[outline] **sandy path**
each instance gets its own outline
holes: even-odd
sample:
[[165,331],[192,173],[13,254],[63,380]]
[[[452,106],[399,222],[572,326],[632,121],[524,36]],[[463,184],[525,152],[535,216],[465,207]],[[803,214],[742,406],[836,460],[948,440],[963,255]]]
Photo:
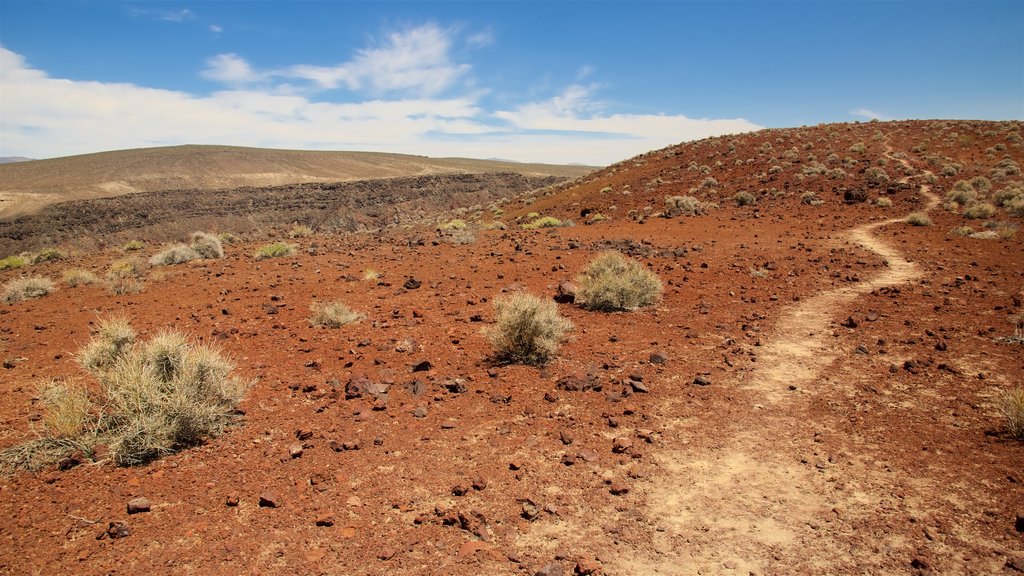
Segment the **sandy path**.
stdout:
[[[839,492],[811,467],[799,463],[808,439],[794,437],[797,415],[787,412],[792,385],[813,395],[821,372],[837,360],[839,352],[826,340],[830,323],[859,296],[883,287],[911,282],[920,275],[919,267],[872,233],[878,228],[906,220],[902,217],[866,224],[849,230],[843,237],[874,253],[887,264],[884,271],[853,285],[824,291],[794,305],[780,317],[769,340],[758,355],[758,369],[749,379],[732,384],[753,394],[749,413],[711,430],[702,422],[679,422],[666,435],[666,447],[656,457],[659,472],[646,484],[646,514],[655,529],[652,555],[618,559],[615,574],[720,574],[837,573],[854,568],[857,560],[840,553],[836,545],[842,529],[827,523],[834,508],[856,507],[867,495]],[[688,438],[719,438],[712,450],[688,448]],[[929,199],[925,211],[931,211],[940,201],[922,184],[919,192]]]

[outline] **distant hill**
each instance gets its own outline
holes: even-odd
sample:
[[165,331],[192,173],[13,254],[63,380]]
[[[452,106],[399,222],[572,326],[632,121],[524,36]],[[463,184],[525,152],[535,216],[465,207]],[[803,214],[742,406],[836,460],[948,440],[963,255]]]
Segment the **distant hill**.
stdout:
[[592,167],[537,164],[457,158],[442,158],[384,153],[283,150],[209,145],[184,145],[180,146],[123,150],[0,165],[0,217],[34,213],[44,206],[63,201],[117,196],[125,194],[175,189],[216,190],[246,186],[261,187],[312,182],[332,182],[440,174],[512,172],[528,176],[577,177],[590,172]]
[[12,163],[29,161],[34,159],[25,157],[15,156],[9,157],[0,157],[0,164],[5,164]]

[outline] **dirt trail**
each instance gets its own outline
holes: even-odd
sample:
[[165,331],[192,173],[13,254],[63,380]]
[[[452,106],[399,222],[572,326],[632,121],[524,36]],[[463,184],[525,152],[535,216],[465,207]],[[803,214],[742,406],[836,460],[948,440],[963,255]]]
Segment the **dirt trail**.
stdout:
[[[856,507],[868,495],[840,492],[811,466],[801,465],[809,440],[795,435],[800,423],[789,398],[799,398],[792,390],[814,393],[818,377],[840,354],[826,339],[830,323],[859,296],[878,289],[912,281],[920,275],[919,267],[872,233],[877,229],[906,219],[902,217],[865,224],[852,229],[842,236],[881,258],[887,266],[883,272],[853,285],[824,291],[784,311],[773,331],[773,337],[758,353],[757,371],[736,386],[748,395],[737,398],[748,403],[749,417],[735,417],[711,430],[702,422],[680,422],[665,432],[667,447],[656,456],[659,472],[646,484],[646,512],[653,526],[654,553],[648,557],[619,559],[618,572],[629,574],[709,574],[822,573],[854,568],[857,560],[842,554],[835,544],[846,528],[830,523],[834,508]],[[712,439],[711,458],[696,459],[703,451],[688,446],[692,438]],[[919,192],[929,200],[924,210],[931,211],[940,201],[922,184]],[[747,422],[758,421],[756,428],[742,428],[728,422]]]

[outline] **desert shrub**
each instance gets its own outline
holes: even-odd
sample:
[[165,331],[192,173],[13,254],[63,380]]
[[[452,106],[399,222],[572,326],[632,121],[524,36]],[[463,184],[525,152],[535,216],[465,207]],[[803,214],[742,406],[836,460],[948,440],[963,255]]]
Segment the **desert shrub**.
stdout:
[[115,463],[122,466],[137,465],[188,447],[221,433],[236,417],[236,409],[249,384],[232,375],[234,366],[216,350],[191,341],[179,333],[164,331],[145,343],[135,342],[133,329],[122,319],[104,322],[80,356],[81,363],[99,383],[98,393],[92,398],[83,387],[58,383],[45,386],[40,394],[44,410],[44,437],[6,450],[0,456],[0,464],[7,468],[35,469],[58,461],[74,450],[91,451],[97,443],[108,445]]
[[31,259],[33,264],[39,264],[47,262],[56,261],[63,259],[66,257],[64,253],[55,248],[46,248],[37,253],[34,254]]
[[738,206],[750,206],[756,204],[757,199],[754,195],[750,193],[745,191],[741,191],[736,194],[734,198]]
[[911,214],[906,217],[905,221],[914,226],[930,226],[932,223],[931,219],[929,218],[927,214],[920,212],[916,212]]
[[33,299],[45,296],[54,290],[54,285],[52,281],[47,278],[39,276],[31,276],[29,277],[16,278],[8,281],[4,284],[4,301],[9,304],[20,301],[29,299]]
[[1020,440],[1024,440],[1024,388],[1019,388],[1006,392],[1002,399],[1001,408],[1007,422],[1007,428],[1011,435]]
[[379,272],[373,269],[367,268],[363,273],[362,279],[365,281],[374,281],[378,280],[381,276]]
[[212,234],[201,232],[193,232],[190,237],[191,243],[191,248],[200,258],[207,259],[219,259],[224,257],[224,253],[221,241],[219,237]]
[[1005,187],[994,194],[993,199],[997,205],[1005,207],[1016,200],[1024,200],[1024,183],[1020,182],[1010,182]]
[[63,271],[62,276],[63,281],[70,287],[76,287],[80,285],[85,285],[97,283],[99,280],[94,273],[87,270],[79,268],[71,268]]
[[167,247],[163,250],[152,256],[149,261],[152,266],[164,266],[181,264],[201,257],[193,248],[184,244],[176,244]]
[[846,177],[847,173],[841,168],[834,168],[825,173],[831,179],[842,179]]
[[141,250],[145,247],[144,243],[138,240],[131,240],[122,246],[122,250],[128,252]]
[[137,257],[130,257],[113,262],[107,272],[106,279],[108,290],[115,295],[129,294],[141,292],[144,286],[141,279],[148,266],[147,261]]
[[672,217],[679,215],[696,215],[702,213],[702,207],[701,203],[697,198],[690,196],[670,196],[665,198],[665,216]]
[[291,238],[295,238],[306,237],[312,235],[313,229],[306,225],[294,224],[287,234]]
[[284,242],[276,242],[264,246],[258,249],[254,256],[256,260],[262,260],[272,258],[288,256],[294,254],[295,250],[295,246]]
[[986,194],[991,191],[992,186],[991,181],[987,178],[983,176],[976,176],[969,181],[971,186],[981,194]]
[[238,241],[237,237],[233,234],[229,232],[224,232],[220,234],[219,233],[218,237],[222,244],[232,244]]
[[709,189],[714,188],[719,186],[719,182],[714,178],[710,176],[702,180],[701,187],[705,189]]
[[551,216],[544,216],[546,217],[541,217],[527,224],[522,225],[523,230],[524,229],[553,228],[571,226],[572,222],[567,220],[563,221]]
[[978,196],[977,192],[972,187],[956,187],[956,186],[946,194],[945,199],[948,202],[955,202],[961,206],[966,205],[976,200]]
[[16,269],[23,267],[27,263],[26,259],[20,256],[15,256],[13,255],[0,259],[0,270]]
[[815,192],[811,191],[806,191],[801,194],[801,203],[808,205],[819,205],[823,203],[817,196]]
[[964,237],[968,237],[974,234],[976,232],[969,226],[960,226],[952,229],[951,234]]
[[495,349],[495,359],[502,362],[535,365],[544,365],[555,355],[566,332],[572,329],[573,324],[558,313],[557,306],[553,301],[539,298],[525,292],[518,292],[510,295],[495,298],[496,321],[495,325],[484,330],[484,334]]
[[850,146],[848,150],[853,153],[862,154],[867,150],[863,142],[856,142]]
[[1019,217],[1024,217],[1024,197],[1017,197],[1005,202],[1004,206],[1009,214]]
[[590,223],[595,223],[607,220],[607,217],[600,213],[593,213],[590,217],[588,221]]
[[353,311],[345,304],[339,301],[334,301],[330,302],[315,302],[310,305],[311,315],[309,321],[314,326],[321,326],[329,328],[339,328],[345,325],[359,321],[365,317],[363,314]]
[[467,224],[464,220],[458,219],[453,219],[439,226],[439,230],[462,230],[466,228]]
[[577,294],[577,302],[586,309],[605,311],[630,310],[654,304],[658,299],[662,291],[662,284],[657,275],[643,267],[641,263],[614,251],[607,251],[600,254],[589,263],[587,267],[577,280],[579,287]]
[[957,166],[952,164],[944,164],[940,171],[940,175],[948,177],[955,176],[960,172]]
[[973,202],[967,206],[964,212],[964,216],[969,219],[981,219],[990,218],[995,214],[996,210],[995,206],[989,203],[981,202]]
[[885,208],[892,206],[892,200],[888,198],[884,197],[880,197],[875,200],[875,204],[880,207]]
[[540,217],[540,214],[537,212],[531,212],[526,215],[526,219],[528,220],[532,220]]
[[92,403],[86,390],[80,387],[74,387],[62,382],[53,381],[41,387],[38,395],[44,410],[42,421],[46,435],[55,438],[73,438],[81,435],[86,432],[88,428]]
[[876,186],[881,186],[889,183],[890,179],[889,175],[882,169],[877,167],[870,167],[865,172],[865,177],[869,185]]

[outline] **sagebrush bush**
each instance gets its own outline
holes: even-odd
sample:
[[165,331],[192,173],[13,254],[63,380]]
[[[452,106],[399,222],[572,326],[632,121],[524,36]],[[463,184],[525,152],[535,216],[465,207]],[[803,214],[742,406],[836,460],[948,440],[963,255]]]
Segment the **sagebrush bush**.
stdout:
[[600,254],[590,262],[585,270],[577,279],[578,288],[576,300],[583,308],[605,311],[632,310],[656,303],[662,292],[662,282],[656,274],[648,270],[639,262],[614,251],[607,251]]
[[882,169],[877,167],[870,167],[865,172],[865,177],[869,185],[876,186],[881,186],[889,183],[890,179],[889,175]]
[[909,215],[905,218],[905,221],[914,226],[930,226],[932,223],[931,219],[929,218],[927,214],[920,212],[916,212]]
[[33,264],[39,264],[47,262],[56,261],[64,259],[66,256],[63,252],[55,248],[46,248],[32,255],[31,259]]
[[738,206],[748,206],[756,204],[757,199],[754,195],[750,193],[745,191],[741,191],[736,194],[734,198]]
[[337,328],[363,319],[366,316],[352,310],[345,304],[339,301],[334,301],[330,302],[313,302],[310,307],[311,312],[310,323],[315,326],[321,326],[331,328]]
[[573,328],[573,324],[558,313],[557,305],[553,301],[539,298],[524,292],[518,292],[510,295],[495,298],[496,324],[482,331],[495,349],[494,359],[502,362],[535,365],[542,365],[548,362],[556,353],[567,332]]
[[199,254],[191,247],[184,244],[175,244],[167,247],[151,257],[149,261],[152,266],[162,266],[175,265],[188,262],[200,258]]
[[4,301],[9,304],[23,300],[39,298],[47,295],[54,290],[54,284],[50,279],[40,276],[31,276],[29,277],[16,278],[8,281],[4,284]]
[[665,216],[672,217],[679,215],[697,215],[703,213],[702,204],[698,199],[692,196],[670,196],[665,198]]
[[1007,428],[1011,435],[1020,440],[1024,440],[1024,388],[1019,388],[1006,392],[1002,400],[1002,411],[1007,421]]
[[880,197],[876,199],[875,204],[880,207],[885,208],[892,206],[892,200],[888,198],[884,197]]
[[144,242],[137,240],[131,240],[122,246],[122,250],[127,252],[136,251],[142,250],[145,246]]
[[966,205],[977,200],[978,196],[977,192],[972,187],[955,187],[946,194],[945,199],[948,202],[954,202],[962,206]]
[[964,212],[964,216],[969,219],[983,219],[990,218],[995,214],[996,210],[995,206],[989,203],[983,202],[973,202],[967,206]]
[[261,260],[271,258],[288,256],[294,254],[295,250],[295,246],[284,242],[276,242],[264,246],[258,249],[254,256],[256,260]]
[[523,224],[521,228],[531,230],[541,228],[551,228],[572,226],[572,222],[567,220],[563,221],[551,216],[543,216],[527,224]]
[[[124,466],[137,465],[196,444],[219,434],[237,415],[236,409],[249,384],[232,375],[234,367],[217,350],[191,341],[181,334],[165,330],[146,343],[136,342],[130,326],[122,318],[101,323],[94,337],[79,356],[80,362],[99,383],[98,392],[92,399],[84,387],[56,384],[45,387],[41,396],[46,413],[43,418],[46,435],[42,440],[5,450],[0,456],[0,463],[7,467],[32,469],[51,464],[76,448],[91,451],[98,442],[107,445],[116,464]],[[31,454],[27,447],[43,447],[41,454]]]
[[149,266],[146,260],[138,257],[130,257],[113,262],[107,272],[106,281],[109,292],[115,295],[131,294],[141,292],[144,287],[142,278]]
[[93,273],[87,270],[79,268],[71,268],[63,271],[62,276],[63,281],[70,287],[76,287],[80,285],[84,285],[93,284],[99,282],[98,277]]
[[191,243],[191,248],[195,251],[199,258],[208,259],[219,259],[224,257],[224,253],[221,240],[218,236],[212,234],[201,232],[193,232],[190,237]]
[[454,219],[442,224],[438,228],[441,230],[462,230],[466,228],[467,224],[464,220],[460,219]]

